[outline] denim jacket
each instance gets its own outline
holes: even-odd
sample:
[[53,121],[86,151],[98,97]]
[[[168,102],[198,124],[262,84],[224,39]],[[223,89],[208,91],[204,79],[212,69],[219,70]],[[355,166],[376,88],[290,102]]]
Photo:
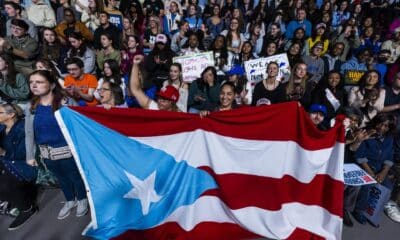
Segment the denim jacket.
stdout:
[[31,181],[35,179],[37,173],[36,168],[29,166],[26,162],[25,136],[25,135],[24,120],[17,121],[6,136],[4,133],[0,142],[2,147],[6,151],[5,155],[1,158],[1,162],[4,168],[8,171],[20,181]]
[[383,168],[384,165],[391,166],[393,165],[393,137],[389,136],[386,136],[382,139],[376,138],[372,138],[364,140],[356,151],[355,156],[356,161],[360,164],[364,163],[368,163],[368,164],[374,171],[376,173],[380,172]]

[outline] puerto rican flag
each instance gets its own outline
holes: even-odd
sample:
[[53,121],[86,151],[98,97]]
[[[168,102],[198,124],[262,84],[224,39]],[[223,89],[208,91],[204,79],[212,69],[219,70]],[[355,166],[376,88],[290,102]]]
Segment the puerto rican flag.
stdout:
[[303,108],[296,102],[253,108],[245,108],[232,111],[213,113],[205,118],[191,114],[135,109],[74,108],[77,112],[65,107],[56,112],[56,117],[71,149],[87,188],[92,220],[83,234],[99,239],[251,239],[261,238],[282,239],[342,239],[344,130],[340,120],[331,130],[324,132],[320,131],[312,124]]

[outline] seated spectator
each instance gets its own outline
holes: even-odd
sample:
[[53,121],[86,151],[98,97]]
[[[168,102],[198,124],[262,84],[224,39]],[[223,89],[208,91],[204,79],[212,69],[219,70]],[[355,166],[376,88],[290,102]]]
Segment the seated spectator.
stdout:
[[129,35],[124,43],[124,48],[121,52],[121,69],[122,73],[126,76],[130,73],[134,56],[139,55],[143,55],[143,53],[140,47],[140,40],[137,36],[131,35]]
[[342,0],[338,5],[338,9],[335,11],[333,11],[332,18],[332,26],[334,29],[335,30],[340,26],[342,26],[350,17],[350,13],[348,10],[349,2],[346,0]]
[[144,53],[149,53],[154,48],[156,37],[157,35],[162,33],[162,30],[159,18],[155,17],[156,16],[152,16],[148,18],[148,20],[147,27],[144,33],[143,39],[143,43]]
[[[394,126],[392,120],[393,120],[388,114],[380,114],[375,116],[369,124],[367,129],[371,137],[363,141],[355,153],[355,157],[357,162],[363,170],[364,170],[379,183],[391,190],[393,187],[393,183],[388,176],[389,171],[393,164],[393,138],[392,133]],[[363,185],[360,190],[353,215],[358,222],[364,224],[368,221],[363,214],[362,211],[366,210],[370,193],[370,189],[372,185]]]
[[39,57],[45,59],[54,63],[57,68],[61,72],[65,72],[64,62],[65,56],[66,58],[67,53],[66,49],[60,43],[56,33],[53,28],[43,28],[42,35],[42,42],[39,48]]
[[220,7],[216,4],[214,5],[212,5],[212,14],[206,21],[206,23],[210,32],[211,36],[215,38],[221,33],[224,28],[224,20],[221,18],[220,13]]
[[60,75],[60,73],[53,63],[53,62],[47,60],[42,58],[35,61],[34,66],[33,65],[34,70],[45,70],[49,71],[57,78],[58,82],[62,88],[64,85],[64,80]]
[[71,58],[67,60],[66,65],[69,74],[65,77],[64,82],[64,86],[69,97],[73,98],[81,106],[93,106],[98,103],[94,96],[94,92],[98,85],[97,80],[95,76],[84,72],[84,64],[81,59],[77,58]]
[[345,25],[342,30],[339,36],[332,42],[341,42],[343,43],[345,47],[340,57],[341,62],[342,61],[346,61],[348,55],[351,56],[352,50],[353,49],[357,49],[360,45],[361,44],[357,27],[356,27],[349,25]]
[[59,220],[64,219],[70,215],[72,209],[76,206],[76,217],[83,217],[88,211],[88,204],[85,187],[68,145],[55,118],[54,112],[62,106],[63,95],[62,90],[54,76],[49,71],[37,70],[29,76],[30,89],[34,96],[30,105],[26,108],[25,113],[26,118],[25,125],[26,162],[32,166],[37,166],[35,155],[36,145],[38,145],[40,155],[47,167],[57,178],[66,200],[64,205],[59,212],[57,217]]
[[311,76],[308,80],[313,82],[311,83],[317,84],[321,79],[324,74],[325,67],[324,66],[324,62],[321,57],[321,54],[323,50],[323,44],[320,40],[320,42],[315,43],[311,49],[310,54],[310,55],[303,56],[303,60],[304,62],[307,66],[307,71]]
[[302,56],[306,55],[306,47],[305,49],[306,41],[305,31],[303,28],[299,28],[294,31],[294,35],[293,39],[289,39],[285,44],[284,50],[287,51],[292,44],[292,43],[296,42],[300,43],[302,47],[301,50],[302,50],[301,53]]
[[170,2],[169,0],[169,7],[166,8],[165,13],[162,20],[163,20],[163,33],[169,37],[170,38],[177,32],[179,31],[178,24],[179,20],[180,22],[182,18],[182,11],[181,6],[179,2],[175,0],[171,0]]
[[28,19],[34,23],[37,27],[48,27],[50,28],[55,26],[56,24],[56,19],[54,11],[51,7],[42,0],[32,0],[32,4],[27,8],[27,13]]
[[[81,13],[76,10],[75,6],[72,6],[71,1],[72,0],[59,0],[59,4],[55,6],[58,7],[55,9],[56,13],[56,22],[57,24],[61,23],[64,19],[64,9],[71,9],[74,13],[75,19],[81,19]],[[86,8],[79,0],[78,0],[74,3],[82,9],[83,7]]]
[[[102,10],[103,12],[103,6],[102,1],[94,0],[89,0],[88,3],[89,3],[87,7],[85,6],[81,9],[83,9],[81,17],[81,22],[85,24],[86,27],[93,33],[94,33],[96,29],[100,26],[100,19],[99,15]],[[75,3],[78,4],[80,2],[78,1]]]
[[33,72],[31,67],[33,62],[32,60],[37,54],[38,47],[38,43],[35,39],[31,38],[27,32],[30,26],[23,20],[19,19],[11,19],[11,36],[4,38],[6,39],[0,38],[0,50],[9,54],[14,58],[14,63],[16,71],[20,72],[26,76]]
[[217,75],[215,67],[208,67],[203,70],[200,78],[191,83],[189,90],[188,105],[190,113],[197,113],[202,110],[206,110],[211,111],[218,103],[219,99],[219,95],[220,85],[217,79]]
[[316,25],[315,29],[311,37],[309,37],[306,41],[306,47],[305,45],[306,51],[306,55],[309,55],[311,52],[312,47],[318,42],[322,42],[323,44],[323,49],[321,53],[321,57],[322,56],[328,51],[329,43],[330,43],[328,37],[326,30],[326,24],[322,23],[318,23],[320,24]]
[[37,173],[36,169],[26,163],[26,158],[24,116],[23,111],[18,105],[6,103],[0,105],[0,111],[3,115],[0,119],[0,124],[2,125],[0,145],[0,179],[1,183],[0,188],[0,201],[7,201],[11,208],[15,208],[18,209],[19,213],[9,226],[7,230],[12,231],[17,229],[27,222],[38,210],[36,203],[37,188],[34,183]]
[[388,58],[388,63],[391,64],[395,62],[399,59],[400,55],[400,27],[398,27],[394,30],[392,39],[387,40],[382,44],[381,49],[385,49],[390,51],[391,53],[391,55],[389,59]]
[[109,22],[112,24],[120,30],[122,30],[123,26],[123,15],[118,9],[119,1],[113,0],[106,0],[108,1],[104,1],[104,11],[108,13],[109,17]]
[[342,64],[341,68],[340,69],[340,73],[344,76],[346,85],[356,84],[359,80],[362,75],[369,69],[367,64],[370,62],[371,57],[371,53],[369,49],[364,49],[359,52],[356,57],[354,57]]
[[363,112],[364,116],[361,126],[363,127],[377,115],[383,109],[384,105],[384,96],[383,89],[380,89],[379,82],[379,73],[375,70],[371,70],[364,73],[357,86],[352,87],[349,94],[348,99],[349,106],[356,107],[360,109]]
[[296,65],[294,64],[300,63],[302,62],[302,58],[301,54],[303,50],[303,46],[300,42],[296,41],[292,43],[291,44],[286,52],[289,61],[289,65],[292,66]]
[[268,42],[264,41],[264,44],[263,49],[260,55],[260,56],[265,57],[269,57],[278,54],[278,45],[273,41]]
[[326,74],[331,71],[335,70],[336,71],[340,71],[341,67],[343,63],[340,59],[340,57],[343,51],[345,46],[344,45],[342,42],[336,42],[331,48],[329,52],[325,54],[322,58],[324,61],[324,66],[325,68],[324,73]]
[[225,71],[229,70],[229,66],[231,66],[232,62],[228,61],[228,55],[226,39],[223,35],[218,35],[220,36],[215,37],[210,49],[213,53],[214,57],[214,63],[215,63],[214,67],[216,68],[218,76],[219,75],[224,75]]
[[252,105],[255,106],[264,105],[268,105],[282,102],[286,101],[286,95],[284,85],[282,84],[280,79],[278,79],[279,67],[278,63],[274,62],[270,62],[267,66],[266,72],[267,74],[267,78],[256,84],[253,94],[252,101]]
[[171,42],[171,50],[172,50],[177,54],[181,54],[181,51],[185,44],[187,43],[188,39],[187,32],[188,34],[189,27],[189,23],[185,20],[181,20],[183,21],[178,22],[179,31],[175,33],[172,37]]
[[241,47],[243,43],[246,39],[245,39],[243,34],[241,32],[240,34],[239,24],[239,20],[237,19],[233,19],[230,21],[230,25],[228,29],[221,32],[221,35],[225,36],[227,40],[227,49],[230,53],[234,55],[234,56],[240,53]]
[[298,28],[300,27],[304,29],[305,31],[305,37],[310,37],[311,35],[312,26],[310,22],[307,20],[306,19],[306,10],[303,8],[301,8],[297,10],[296,16],[296,20],[294,20],[290,21],[287,27],[285,35],[287,39],[292,39],[294,35],[294,31]]
[[185,21],[187,21],[189,25],[189,29],[192,31],[198,31],[203,23],[202,19],[199,15],[197,11],[197,6],[193,4],[190,4],[188,7],[188,13],[186,19],[185,17]]
[[264,39],[262,34],[261,33],[262,29],[262,25],[261,22],[255,22],[250,24],[249,31],[246,35],[246,39],[251,43],[253,50],[254,48],[253,53],[257,55],[260,55],[262,51]]
[[107,33],[103,33],[101,36],[101,41],[102,49],[98,51],[97,50],[96,58],[97,66],[100,72],[103,72],[103,66],[105,61],[109,59],[115,60],[119,65],[121,61],[121,54],[119,50],[116,50],[115,45],[112,39],[113,39],[111,35]]
[[157,94],[157,100],[156,102],[147,96],[143,91],[140,85],[139,65],[143,60],[143,56],[137,55],[134,59],[130,80],[130,85],[129,89],[133,95],[137,100],[140,106],[145,109],[156,110],[160,110],[173,111],[177,112],[180,111],[176,104],[179,98],[179,91],[174,87],[169,85],[165,87],[161,88],[161,89]]
[[274,42],[279,50],[280,50],[283,48],[283,44],[284,42],[282,33],[280,27],[280,25],[276,23],[271,23],[269,26],[267,33],[266,33],[264,38],[264,42]]
[[238,59],[234,59],[233,62],[234,65],[244,65],[244,62],[252,59],[256,59],[256,54],[255,56],[253,49],[253,45],[249,42],[251,41],[246,41],[242,44],[242,48],[240,53]]
[[162,0],[145,0],[143,3],[143,11],[144,13],[147,17],[155,15],[154,16],[160,17],[164,15],[164,4]]
[[187,48],[182,49],[181,55],[189,55],[199,53],[202,51],[199,48],[200,43],[199,40],[198,34],[195,32],[190,32],[188,35],[188,44]]
[[110,22],[110,14],[104,11],[100,12],[99,16],[100,20],[100,26],[95,30],[94,35],[94,40],[93,45],[94,49],[98,50],[102,49],[101,38],[101,36],[105,33],[110,35],[111,39],[115,46],[115,49],[120,50],[121,48],[121,44],[122,38],[121,31],[114,25]]
[[95,52],[89,47],[84,39],[80,33],[72,32],[68,37],[68,41],[70,46],[71,46],[67,53],[67,57],[65,61],[70,58],[76,57],[82,60],[84,64],[84,72],[87,73],[94,73],[96,68],[96,61],[95,63],[96,57]]
[[7,54],[1,53],[0,56],[0,103],[8,102],[19,103],[24,103],[28,99],[29,95],[29,87],[27,83],[26,79],[24,75],[15,71],[13,60]]
[[64,11],[64,18],[65,20],[60,23],[56,25],[55,31],[57,34],[60,41],[63,45],[67,45],[69,35],[70,35],[75,32],[80,33],[84,40],[89,42],[93,41],[93,35],[87,27],[81,22],[76,20],[73,10],[70,8],[65,8]]
[[10,1],[5,1],[4,4],[5,12],[7,13],[8,19],[6,23],[6,36],[11,36],[11,20],[14,19],[20,19],[25,21],[29,26],[28,33],[33,39],[38,40],[38,34],[37,29],[34,23],[29,20],[29,19],[22,15],[23,8],[18,4],[14,2]]

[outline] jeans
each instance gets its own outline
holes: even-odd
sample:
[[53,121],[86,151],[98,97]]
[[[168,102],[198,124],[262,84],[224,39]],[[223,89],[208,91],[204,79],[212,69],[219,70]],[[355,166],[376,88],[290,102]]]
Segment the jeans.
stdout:
[[67,158],[69,159],[54,160],[44,159],[44,161],[49,170],[56,176],[67,201],[72,201],[76,199],[81,200],[86,198],[86,192],[84,184],[75,162],[73,158]]

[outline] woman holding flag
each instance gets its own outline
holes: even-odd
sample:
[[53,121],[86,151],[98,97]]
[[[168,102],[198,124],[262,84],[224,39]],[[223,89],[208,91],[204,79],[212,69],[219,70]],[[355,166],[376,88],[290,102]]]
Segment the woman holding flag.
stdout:
[[25,113],[26,117],[25,125],[26,137],[26,155],[27,163],[33,166],[37,165],[35,158],[35,153],[36,145],[38,145],[40,152],[40,156],[44,161],[48,168],[57,178],[66,199],[65,203],[58,215],[58,219],[63,219],[70,215],[72,208],[77,207],[76,216],[80,217],[84,215],[88,212],[88,202],[86,196],[86,190],[70,150],[58,124],[55,117],[54,112],[62,107],[64,97],[61,91],[62,89],[54,75],[50,71],[42,70],[38,70],[29,75],[29,81],[30,89],[33,95],[30,106],[27,106]]

